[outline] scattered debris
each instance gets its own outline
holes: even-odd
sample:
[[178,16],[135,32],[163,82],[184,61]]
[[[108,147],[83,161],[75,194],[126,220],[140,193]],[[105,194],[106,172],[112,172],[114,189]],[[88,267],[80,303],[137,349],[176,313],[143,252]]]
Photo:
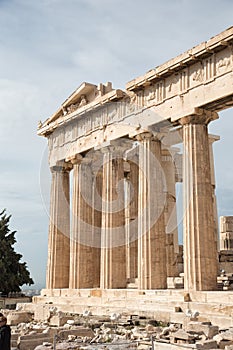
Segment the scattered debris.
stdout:
[[213,325],[209,322],[204,322],[198,321],[199,312],[194,310],[186,309],[187,322],[184,324],[165,324],[156,320],[136,315],[111,314],[108,316],[95,316],[87,311],[80,315],[74,314],[67,314],[60,312],[55,308],[51,309],[47,321],[41,322],[37,322],[33,320],[33,314],[22,314],[22,311],[8,311],[8,318],[11,322],[12,336],[12,349],[29,350],[61,350],[65,349],[88,350],[118,350],[116,349],[129,350],[156,350],[203,349],[220,349],[233,350],[233,328],[221,330],[218,326]]

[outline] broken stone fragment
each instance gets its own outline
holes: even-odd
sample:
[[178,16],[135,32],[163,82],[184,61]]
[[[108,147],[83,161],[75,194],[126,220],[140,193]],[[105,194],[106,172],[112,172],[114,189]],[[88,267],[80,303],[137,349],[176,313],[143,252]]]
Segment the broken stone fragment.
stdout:
[[223,340],[229,340],[233,341],[233,333],[232,329],[230,329],[228,330],[220,333]]
[[188,332],[194,332],[198,334],[205,334],[205,335],[208,339],[212,339],[219,331],[219,327],[196,321],[192,321],[188,323],[185,330]]
[[196,349],[204,350],[205,349],[217,349],[217,342],[211,339],[212,340],[207,340],[203,342],[196,342],[196,344],[195,345]]
[[80,326],[73,329],[67,330],[61,330],[58,334],[59,338],[63,339],[67,339],[69,335],[70,336],[83,337],[88,337],[92,339],[95,336],[93,331],[92,330],[92,329]]
[[172,342],[177,343],[181,342],[179,341],[181,340],[182,342],[189,343],[194,343],[195,337],[192,335],[188,333],[182,329],[177,330],[179,331],[173,333],[171,338]]
[[184,302],[190,302],[191,300],[190,294],[188,293],[184,293]]
[[18,325],[20,323],[27,323],[31,321],[32,319],[32,313],[21,311],[12,311],[8,314],[7,319],[7,321],[9,325]]
[[220,349],[225,349],[227,345],[228,346],[233,345],[233,341],[227,340],[221,340],[218,345]]

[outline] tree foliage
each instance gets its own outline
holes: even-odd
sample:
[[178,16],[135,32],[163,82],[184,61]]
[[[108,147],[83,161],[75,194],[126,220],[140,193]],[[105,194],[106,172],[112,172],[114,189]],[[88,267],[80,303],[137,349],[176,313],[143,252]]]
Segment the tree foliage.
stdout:
[[13,246],[17,242],[15,237],[16,231],[10,231],[9,227],[9,223],[11,216],[6,214],[5,208],[0,214],[0,290],[3,294],[7,294],[10,292],[18,292],[22,289],[19,288],[24,284],[30,285],[34,283],[27,268],[26,262],[21,262],[22,254],[16,253]]

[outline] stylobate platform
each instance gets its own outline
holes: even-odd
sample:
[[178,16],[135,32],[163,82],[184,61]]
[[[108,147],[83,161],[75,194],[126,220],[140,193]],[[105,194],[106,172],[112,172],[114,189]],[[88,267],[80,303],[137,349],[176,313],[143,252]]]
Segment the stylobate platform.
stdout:
[[51,308],[56,307],[58,311],[81,314],[88,310],[94,315],[110,315],[114,312],[126,315],[136,315],[149,317],[160,321],[183,324],[190,321],[190,315],[197,311],[199,312],[198,321],[210,321],[213,325],[217,325],[222,328],[227,328],[233,326],[233,292],[227,291],[195,292],[187,293],[183,290],[128,290],[124,289],[120,290],[110,290],[88,289],[75,290],[67,289],[47,290],[43,289],[40,296],[34,296],[32,304],[24,304],[23,309],[35,312],[35,319],[40,320],[45,319]]

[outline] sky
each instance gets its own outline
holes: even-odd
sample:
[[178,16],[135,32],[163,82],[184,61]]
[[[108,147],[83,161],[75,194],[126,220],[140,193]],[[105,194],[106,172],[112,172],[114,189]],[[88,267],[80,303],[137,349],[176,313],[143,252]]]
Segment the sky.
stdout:
[[[44,193],[49,191],[49,174],[47,164],[47,139],[37,136],[37,124],[52,115],[66,98],[84,81],[96,84],[112,80],[114,88],[124,89],[127,82],[215,35],[233,25],[233,1],[229,0],[93,0],[0,0],[0,170],[0,209],[5,208],[12,216],[10,228],[17,231],[15,250],[23,255],[22,261],[26,261],[35,283],[34,289],[44,287],[47,260],[48,222],[48,205]],[[214,146],[219,215],[233,215],[233,172],[232,151],[233,111],[230,109],[220,113],[220,119],[210,124],[210,132],[220,135],[221,139]]]

